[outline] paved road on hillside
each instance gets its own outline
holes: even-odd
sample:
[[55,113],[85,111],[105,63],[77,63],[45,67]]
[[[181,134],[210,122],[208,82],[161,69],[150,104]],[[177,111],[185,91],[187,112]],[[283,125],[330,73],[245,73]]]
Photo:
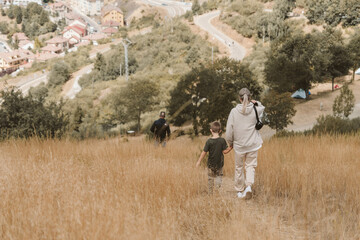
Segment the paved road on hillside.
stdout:
[[174,18],[172,17],[180,16],[186,13],[186,11],[190,11],[193,3],[175,1],[167,0],[139,0],[140,2],[153,6],[161,8],[166,9],[169,15],[169,17]]
[[[14,85],[18,88],[24,93],[26,94],[29,90],[31,87],[35,87],[39,85],[39,84],[43,82],[45,83],[47,82],[48,72],[44,72],[46,73],[41,73],[33,74],[23,77],[20,81],[15,84]],[[95,58],[97,53],[102,53],[102,54],[110,50],[111,50],[111,46],[106,47],[91,54],[90,55],[90,59],[94,59]],[[79,88],[77,81],[76,81],[73,87],[71,87],[75,89],[69,91],[77,92],[76,93],[80,91]],[[120,43],[121,39],[119,39],[114,42],[111,44],[116,44]],[[89,66],[89,65],[86,66],[82,68],[85,68]],[[13,85],[10,82],[9,85]]]
[[102,31],[101,27],[96,21],[84,14],[80,11],[79,12],[76,8],[72,8],[73,12],[78,15],[82,17],[86,22],[100,33]]
[[241,45],[237,42],[219,30],[211,24],[211,20],[219,16],[220,15],[220,11],[213,11],[206,14],[194,17],[194,23],[202,29],[207,32],[216,39],[229,48],[230,52],[230,57],[237,60],[241,60],[245,57],[246,53],[246,49]]

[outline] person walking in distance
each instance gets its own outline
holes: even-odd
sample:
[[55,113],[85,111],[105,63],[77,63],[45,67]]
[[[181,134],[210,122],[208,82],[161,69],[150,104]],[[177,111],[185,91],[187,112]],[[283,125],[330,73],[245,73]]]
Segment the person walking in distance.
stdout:
[[166,134],[169,139],[171,133],[170,128],[170,127],[166,121],[165,118],[165,112],[161,111],[163,112],[160,112],[159,119],[155,121],[154,122],[150,129],[151,132],[154,133],[155,137],[155,144],[157,147],[160,143],[164,148],[166,145]]
[[[235,154],[235,189],[238,193],[237,194],[238,198],[250,199],[252,196],[252,186],[254,183],[255,173],[255,169],[257,166],[257,161],[258,151],[262,146],[263,142],[259,132],[255,128],[257,121],[255,110],[255,107],[260,117],[264,111],[265,107],[259,102],[251,99],[251,92],[246,88],[242,88],[239,92],[239,96],[240,104],[231,110],[227,121],[226,132],[226,139],[231,147],[233,146]],[[244,162],[245,164],[245,170],[246,176],[244,176]]]

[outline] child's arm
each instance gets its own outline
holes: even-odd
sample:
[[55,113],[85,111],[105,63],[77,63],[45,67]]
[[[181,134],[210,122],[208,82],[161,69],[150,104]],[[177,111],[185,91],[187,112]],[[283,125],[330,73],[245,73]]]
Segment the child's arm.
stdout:
[[203,151],[202,152],[196,164],[196,167],[199,167],[201,162],[204,157],[205,157],[206,153],[207,152]]
[[226,154],[230,152],[233,148],[232,146],[229,146],[227,149],[223,150],[223,154]]

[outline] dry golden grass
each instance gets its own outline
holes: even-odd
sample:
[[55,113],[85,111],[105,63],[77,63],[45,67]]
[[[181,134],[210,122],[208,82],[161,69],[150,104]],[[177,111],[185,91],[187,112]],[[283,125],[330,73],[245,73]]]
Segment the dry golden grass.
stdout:
[[89,140],[80,142],[49,140],[11,141],[0,143],[0,239],[7,239],[359,239],[360,189],[359,185],[360,179],[360,136],[355,137],[302,137],[286,139],[276,139],[266,142],[260,152],[256,178],[255,197],[249,201],[236,199],[232,180],[234,166],[233,153],[226,155],[225,172],[223,188],[220,194],[209,197],[207,193],[207,179],[205,170],[193,169],[205,141],[204,138],[193,140],[182,138],[169,142],[166,149],[154,149],[153,144],[138,138],[133,138],[126,142],[119,138],[106,140]]

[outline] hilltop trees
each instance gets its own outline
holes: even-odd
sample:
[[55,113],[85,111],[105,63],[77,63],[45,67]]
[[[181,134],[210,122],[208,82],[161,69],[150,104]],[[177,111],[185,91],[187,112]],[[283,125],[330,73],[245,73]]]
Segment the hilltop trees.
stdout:
[[259,84],[253,77],[247,65],[241,64],[240,62],[226,58],[215,61],[213,65],[201,66],[190,71],[188,74],[184,75],[176,87],[171,93],[171,98],[169,106],[169,111],[170,115],[174,115],[184,104],[190,102],[177,116],[173,116],[174,124],[179,125],[188,120],[192,120],[195,134],[199,133],[199,126],[202,126],[202,133],[208,133],[209,124],[213,121],[218,120],[225,126],[228,115],[238,99],[238,92],[241,88],[246,87],[252,92],[254,98],[258,98],[262,90]]
[[0,111],[0,139],[4,139],[14,137],[27,138],[35,136],[44,137],[60,137],[65,133],[68,122],[67,117],[63,112],[61,104],[51,103],[48,105],[44,105],[44,99],[42,98],[34,99],[31,94],[25,97],[22,95],[21,91],[17,91],[13,89],[9,91],[2,91],[1,94],[2,101]]
[[265,65],[265,81],[271,88],[278,92],[290,92],[301,88],[307,91],[311,87],[311,83],[321,81],[321,71],[320,71],[323,61],[317,53],[319,48],[313,36],[309,34],[304,35],[300,34],[290,37],[284,42],[278,45],[277,43],[273,44],[269,55]]
[[349,52],[343,42],[341,34],[328,27],[323,33],[303,34],[298,34],[292,35],[283,41],[277,41],[273,43],[265,65],[265,74],[266,82],[270,87],[278,92],[290,92],[300,88],[304,89],[307,93],[312,83],[321,82],[325,80],[331,79],[334,86],[334,79],[347,74],[352,64],[351,58]]

